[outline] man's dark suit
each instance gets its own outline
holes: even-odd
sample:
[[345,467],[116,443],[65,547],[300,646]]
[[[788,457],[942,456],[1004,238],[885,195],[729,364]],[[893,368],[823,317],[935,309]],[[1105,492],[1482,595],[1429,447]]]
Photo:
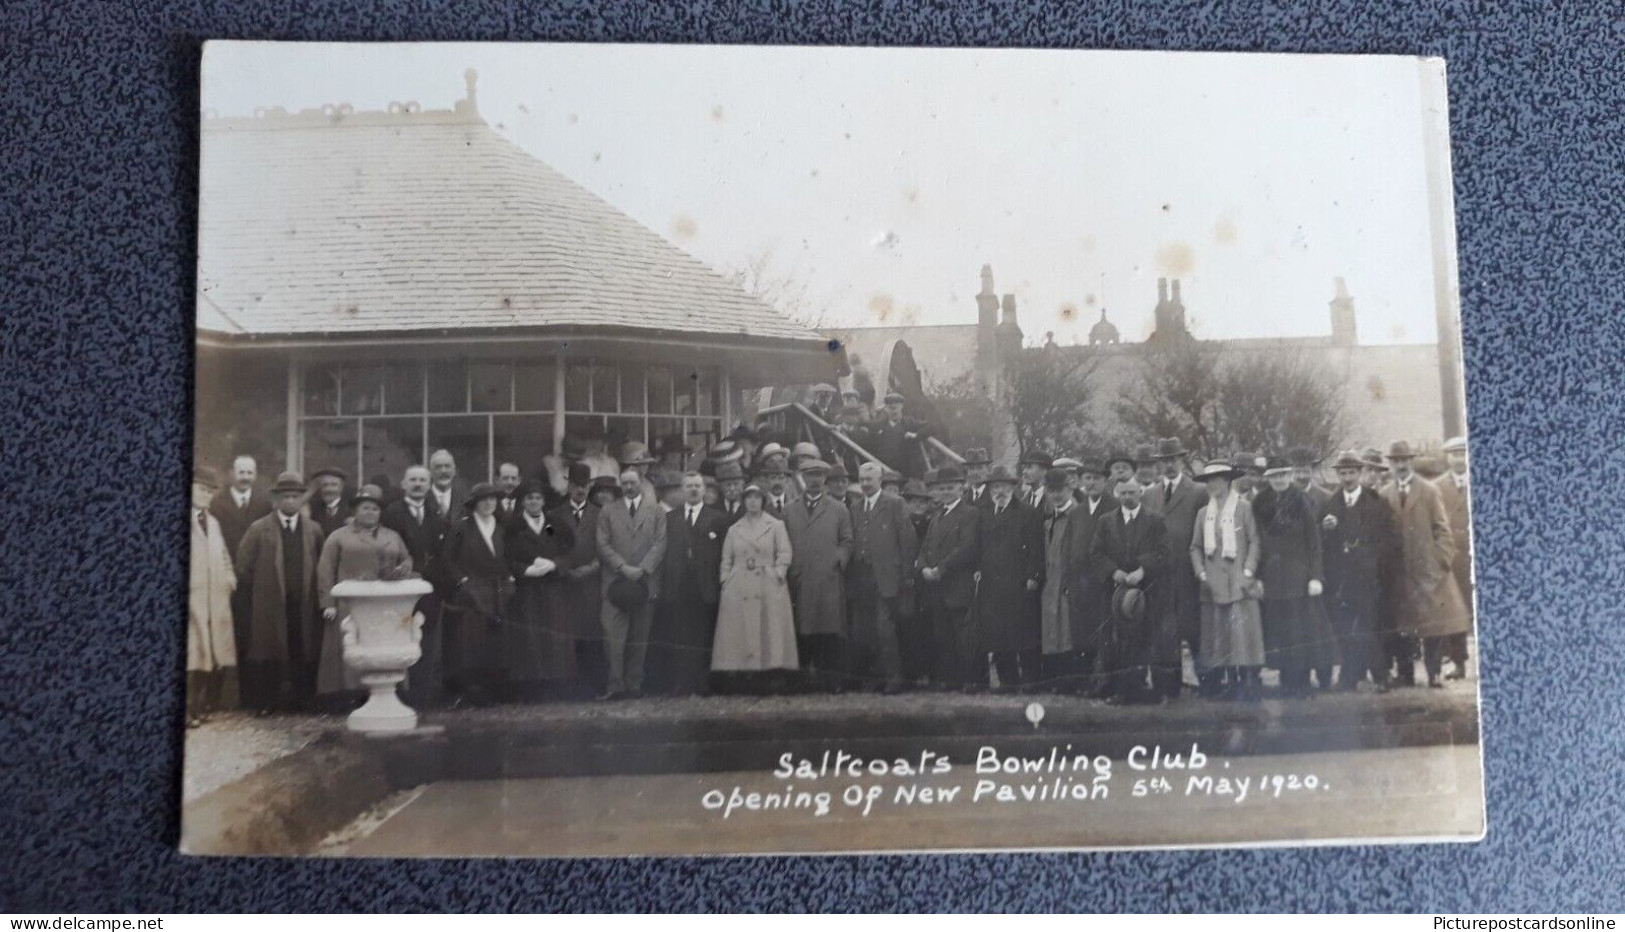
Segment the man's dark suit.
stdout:
[[417,707],[433,706],[439,703],[443,694],[443,584],[439,556],[448,525],[431,495],[423,500],[423,517],[421,522],[414,518],[409,503],[403,498],[386,505],[382,511],[381,524],[399,534],[405,543],[416,571],[435,587],[435,591],[420,598],[416,609],[424,615],[421,646],[422,658],[408,670],[407,701]]
[[1037,586],[1044,573],[1045,554],[1043,517],[1013,496],[1002,511],[989,494],[987,506],[981,509],[978,547],[980,580],[976,594],[977,657],[992,652],[1002,689],[1037,679],[1041,640],[1039,594]]
[[[1153,676],[1162,692],[1171,698],[1178,697],[1182,680],[1180,650],[1181,639],[1188,644],[1200,675],[1203,667],[1200,655],[1200,586],[1190,559],[1170,558],[1164,595],[1167,612],[1166,622],[1172,626],[1170,630],[1159,632],[1152,655]],[[1181,475],[1170,498],[1166,489],[1166,480],[1158,479],[1145,493],[1143,507],[1162,518],[1167,530],[1167,549],[1170,554],[1182,556],[1188,553],[1194,533],[1197,514],[1208,502],[1208,492],[1189,476]]]
[[719,508],[701,505],[692,526],[687,519],[689,506],[686,502],[667,513],[666,552],[661,564],[660,600],[653,639],[665,647],[658,653],[666,655],[656,669],[667,690],[680,695],[705,693],[710,667],[720,585],[721,550],[729,521]]
[[[1115,649],[1114,693],[1118,699],[1132,701],[1145,696],[1147,670],[1158,660],[1156,640],[1167,614],[1167,575],[1171,561],[1189,564],[1189,559],[1173,561],[1169,551],[1168,530],[1161,516],[1152,513],[1142,504],[1136,516],[1125,523],[1123,510],[1111,513],[1097,527],[1091,550],[1092,562],[1100,584],[1110,593],[1115,587],[1114,573],[1119,570],[1129,573],[1144,569],[1144,577],[1137,586],[1146,594],[1144,615],[1135,623],[1113,616]],[[1152,696],[1166,695],[1157,689]]]
[[578,518],[575,505],[568,499],[548,513],[549,522],[569,526],[574,533],[574,544],[566,561],[559,566],[561,581],[561,611],[565,619],[565,626],[576,638],[577,671],[584,691],[591,695],[601,694],[606,688],[608,670],[600,618],[600,601],[601,595],[596,538],[599,508],[588,501],[583,501]]
[[941,578],[935,581],[922,580],[919,584],[927,609],[935,660],[933,678],[942,684],[953,687],[985,686],[987,682],[985,656],[977,652],[975,625],[972,612],[975,596],[974,573],[978,564],[978,542],[982,512],[959,499],[951,508],[933,517],[920,547],[917,564],[921,570],[932,568],[941,569]]
[[[1349,690],[1370,671],[1375,684],[1386,684],[1388,672],[1380,638],[1380,611],[1383,604],[1382,582],[1384,569],[1392,563],[1396,542],[1396,525],[1392,511],[1376,493],[1362,489],[1353,508],[1347,506],[1343,491],[1334,492],[1317,518],[1322,542],[1325,606],[1337,641],[1340,665],[1339,686]],[[1336,519],[1336,527],[1328,530],[1324,525],[1326,515]]]
[[885,688],[895,688],[901,683],[903,650],[898,623],[901,613],[898,599],[913,583],[913,571],[918,549],[917,534],[902,500],[884,493],[877,495],[872,507],[862,493],[850,509],[853,528],[853,559],[848,568],[849,592],[852,606],[851,633],[856,648],[854,670],[859,677],[871,677]]

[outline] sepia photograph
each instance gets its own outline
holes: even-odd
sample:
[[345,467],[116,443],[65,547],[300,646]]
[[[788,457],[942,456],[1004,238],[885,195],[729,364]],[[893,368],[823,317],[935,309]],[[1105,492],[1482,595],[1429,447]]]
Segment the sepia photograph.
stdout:
[[1445,61],[1407,56],[812,47],[211,41],[203,49],[200,123],[191,533],[181,851],[210,856],[547,857],[1159,848],[1479,841],[1486,833],[1469,480]]

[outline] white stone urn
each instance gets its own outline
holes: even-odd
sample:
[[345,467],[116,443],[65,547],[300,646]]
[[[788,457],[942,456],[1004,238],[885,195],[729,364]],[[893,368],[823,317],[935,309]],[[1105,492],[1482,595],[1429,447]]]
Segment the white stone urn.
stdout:
[[342,600],[347,613],[340,623],[343,662],[357,673],[361,682],[371,691],[367,702],[348,716],[347,726],[351,731],[367,733],[411,731],[417,727],[417,713],[398,698],[395,687],[404,680],[407,670],[421,658],[421,629],[425,618],[413,609],[420,598],[433,590],[425,579],[389,580],[347,580],[333,586],[332,597]]

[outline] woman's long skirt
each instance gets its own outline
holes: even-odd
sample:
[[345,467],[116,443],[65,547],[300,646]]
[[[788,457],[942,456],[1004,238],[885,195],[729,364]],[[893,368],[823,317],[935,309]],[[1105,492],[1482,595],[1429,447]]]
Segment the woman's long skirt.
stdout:
[[1263,666],[1265,658],[1263,628],[1258,599],[1243,599],[1236,602],[1224,604],[1203,602],[1201,606],[1201,656],[1203,664],[1208,667]]
[[1329,669],[1335,661],[1335,638],[1319,598],[1306,597],[1263,600],[1262,612],[1265,648],[1265,666],[1281,670]]

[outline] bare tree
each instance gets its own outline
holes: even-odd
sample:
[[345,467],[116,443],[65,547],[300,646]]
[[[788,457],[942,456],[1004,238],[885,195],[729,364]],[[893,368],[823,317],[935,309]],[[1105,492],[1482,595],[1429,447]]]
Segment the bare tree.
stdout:
[[1226,452],[1217,427],[1218,388],[1221,377],[1221,363],[1217,349],[1209,343],[1187,338],[1149,346],[1136,362],[1134,377],[1113,406],[1117,418],[1132,436],[1141,438],[1180,437],[1197,452],[1210,457]]
[[772,246],[767,246],[747,256],[739,265],[723,268],[722,272],[728,280],[749,294],[771,305],[792,319],[812,329],[822,331],[828,323],[831,308],[812,295],[809,285],[795,266],[781,267]]
[[1341,375],[1313,364],[1311,357],[1289,351],[1233,350],[1224,353],[1214,344],[1190,338],[1150,349],[1139,359],[1135,381],[1115,404],[1115,413],[1127,429],[1140,438],[1179,436],[1197,452],[1210,458],[1240,451],[1281,451],[1299,445],[1328,453],[1346,433],[1347,417]]
[[956,450],[962,454],[969,448],[992,449],[995,421],[998,414],[992,398],[974,373],[965,373],[945,382],[926,386],[925,393],[935,410],[939,435],[951,438]]
[[1101,438],[1091,415],[1100,360],[1098,356],[1082,348],[1060,348],[1052,344],[1039,349],[1022,350],[1007,357],[1003,371],[1005,382],[1004,406],[1021,454],[1035,449],[1078,453],[1098,446]]

